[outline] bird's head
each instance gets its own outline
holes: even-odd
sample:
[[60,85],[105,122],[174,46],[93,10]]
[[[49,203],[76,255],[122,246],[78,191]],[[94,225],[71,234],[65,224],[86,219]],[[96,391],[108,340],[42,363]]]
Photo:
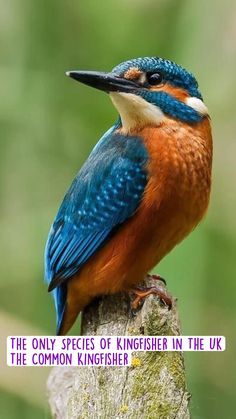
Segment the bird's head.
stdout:
[[198,84],[194,76],[179,65],[171,61],[156,57],[145,57],[127,61],[116,66],[112,71],[107,73],[90,71],[70,71],[65,74],[83,83],[109,93],[113,103],[117,109],[120,115],[123,128],[128,131],[134,129],[138,126],[156,126],[161,124],[164,120],[171,119],[179,120],[186,123],[194,124],[199,122],[208,115],[208,110],[203,102],[201,94],[198,89]]

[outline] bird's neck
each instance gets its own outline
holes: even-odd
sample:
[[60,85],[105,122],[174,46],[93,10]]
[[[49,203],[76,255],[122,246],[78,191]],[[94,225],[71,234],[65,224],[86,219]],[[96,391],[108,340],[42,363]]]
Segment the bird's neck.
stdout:
[[142,98],[134,94],[130,94],[114,93],[110,93],[112,102],[119,112],[122,128],[122,132],[125,134],[138,131],[148,126],[159,126],[163,119],[164,119],[164,115],[160,108],[154,105],[147,102]]

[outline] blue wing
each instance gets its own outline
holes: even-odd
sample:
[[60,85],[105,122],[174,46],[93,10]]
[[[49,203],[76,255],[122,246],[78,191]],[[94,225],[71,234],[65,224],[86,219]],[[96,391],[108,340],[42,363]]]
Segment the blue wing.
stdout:
[[66,295],[66,281],[76,273],[80,268],[108,239],[117,227],[134,214],[140,204],[147,181],[146,164],[148,160],[147,150],[140,138],[123,136],[117,133],[113,127],[98,143],[74,180],[63,201],[50,231],[46,247],[45,256],[46,279],[49,284],[50,291],[54,289],[54,296],[58,316],[61,317],[64,307]]

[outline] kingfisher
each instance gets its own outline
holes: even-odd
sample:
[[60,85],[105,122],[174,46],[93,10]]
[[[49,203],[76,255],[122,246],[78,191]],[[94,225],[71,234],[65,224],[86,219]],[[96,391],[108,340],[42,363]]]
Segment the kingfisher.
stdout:
[[97,296],[122,292],[132,292],[135,297],[135,305],[148,295],[154,293],[160,296],[167,304],[172,305],[167,295],[163,295],[158,286],[144,289],[139,287],[151,269],[196,227],[206,212],[208,206],[211,186],[212,140],[210,118],[194,75],[175,62],[157,57],[145,57],[130,60],[118,65],[110,72],[82,71],[67,71],[67,75],[75,80],[108,93],[119,115],[116,123],[106,132],[95,146],[70,186],[63,200],[50,230],[45,251],[45,275],[49,291],[53,294],[57,318],[56,334],[63,335],[70,330],[80,312]]

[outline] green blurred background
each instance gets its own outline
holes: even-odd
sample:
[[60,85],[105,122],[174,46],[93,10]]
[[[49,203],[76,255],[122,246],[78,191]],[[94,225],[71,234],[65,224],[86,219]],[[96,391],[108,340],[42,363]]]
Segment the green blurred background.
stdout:
[[235,381],[236,370],[235,353],[235,248],[236,244],[235,189],[236,124],[235,120],[236,22],[236,3],[232,0],[199,0],[122,0],[109,2],[105,0],[84,2],[53,0],[0,1],[0,41],[1,45],[0,68],[1,98],[0,107],[1,135],[0,139],[1,201],[0,229],[1,233],[0,302],[1,357],[0,368],[0,414],[3,419],[49,418],[46,395],[46,379],[50,370],[46,368],[7,368],[4,360],[5,336],[12,334],[53,334],[55,329],[54,308],[43,281],[43,255],[48,229],[67,187],[95,143],[117,117],[107,95],[78,84],[65,77],[65,71],[71,69],[85,69],[108,70],[121,61],[139,56],[156,55],[174,60],[191,70],[199,81],[200,87],[211,114],[214,132],[214,155],[213,190],[210,208],[206,220],[185,242],[178,247],[159,265],[157,272],[167,278],[169,288],[179,299],[183,334],[198,335],[226,335],[228,349],[223,353],[187,353],[186,358],[189,390],[192,394],[192,417],[196,419],[235,419]]

